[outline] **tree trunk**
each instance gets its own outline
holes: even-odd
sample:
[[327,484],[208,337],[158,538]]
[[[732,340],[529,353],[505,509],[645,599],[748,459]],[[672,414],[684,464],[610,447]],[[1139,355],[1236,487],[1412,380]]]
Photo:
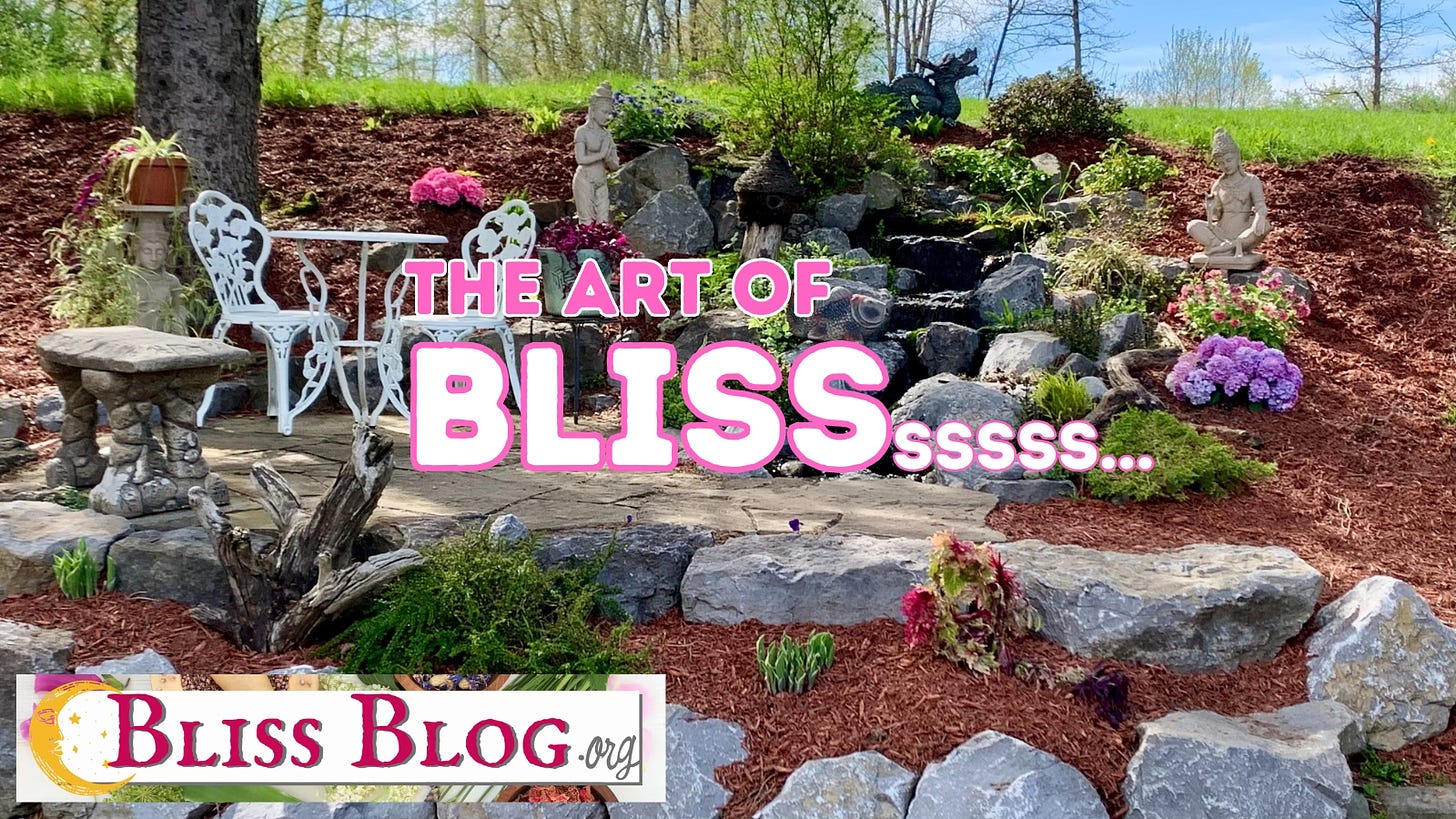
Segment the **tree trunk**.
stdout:
[[319,58],[320,39],[324,15],[323,0],[307,0],[305,12],[305,22],[302,45],[303,52],[301,69],[304,77],[316,76],[320,71],[321,66]]
[[1080,12],[1081,8],[1080,0],[1070,0],[1070,17],[1074,64],[1074,72],[1079,75],[1083,74],[1082,33]]
[[[192,510],[208,533],[228,579],[235,617],[228,625],[238,643],[258,651],[282,651],[303,646],[316,629],[366,599],[374,591],[424,559],[415,550],[404,549],[375,556],[362,563],[354,563],[352,550],[392,474],[393,440],[363,425],[356,428],[351,456],[314,510],[307,510],[283,477],[265,462],[253,465],[252,476],[261,502],[278,527],[277,541],[262,551],[254,549],[248,531],[235,527],[202,489],[188,495]],[[224,625],[215,610],[196,613],[212,626]]]
[[1384,60],[1382,55],[1383,27],[1383,0],[1375,0],[1372,21],[1372,84],[1370,109],[1379,111],[1382,101]]
[[256,211],[260,195],[257,171],[261,74],[258,38],[258,6],[255,0],[138,0],[137,31],[136,120],[159,138],[177,133],[182,147],[192,160],[193,173],[200,187],[217,190]]

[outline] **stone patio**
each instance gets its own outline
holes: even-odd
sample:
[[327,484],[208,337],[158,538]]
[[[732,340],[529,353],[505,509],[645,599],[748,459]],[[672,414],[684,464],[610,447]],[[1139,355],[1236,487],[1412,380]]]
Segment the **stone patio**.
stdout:
[[[396,441],[395,474],[381,500],[374,521],[475,512],[486,515],[511,512],[539,531],[623,525],[630,514],[636,523],[671,523],[703,526],[721,533],[773,534],[789,532],[789,520],[798,518],[804,532],[858,533],[888,537],[925,537],[947,527],[967,538],[999,541],[1005,538],[985,526],[985,517],[997,500],[988,494],[900,479],[841,479],[825,480],[730,478],[685,468],[671,474],[599,473],[536,473],[522,469],[514,449],[501,466],[475,473],[417,472],[409,466],[407,421],[388,414],[379,423]],[[230,517],[239,526],[271,529],[271,521],[255,499],[248,471],[257,460],[269,460],[306,502],[315,502],[331,483],[349,453],[353,420],[346,414],[311,412],[296,419],[293,436],[279,436],[272,420],[262,416],[216,418],[200,432],[205,457],[231,489]],[[189,510],[142,517],[135,521],[137,529],[165,529],[196,525]],[[40,470],[31,469],[0,485],[0,500],[44,485]],[[587,418],[566,428],[617,432],[615,415]]]

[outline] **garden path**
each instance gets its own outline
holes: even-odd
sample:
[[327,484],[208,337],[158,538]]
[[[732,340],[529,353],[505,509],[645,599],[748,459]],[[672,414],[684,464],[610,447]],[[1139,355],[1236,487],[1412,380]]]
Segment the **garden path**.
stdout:
[[[672,523],[704,526],[720,533],[788,533],[790,519],[798,519],[804,531],[850,532],[892,537],[927,534],[947,527],[975,540],[1004,540],[1000,534],[987,528],[984,520],[996,501],[993,495],[899,479],[825,480],[727,478],[684,467],[670,474],[592,473],[541,473],[522,470],[515,448],[500,466],[474,473],[420,472],[410,467],[407,422],[397,416],[385,415],[379,426],[395,438],[395,473],[379,504],[375,520],[441,515],[513,513],[535,531],[624,525],[629,515],[638,523]],[[212,418],[200,432],[205,456],[232,492],[231,519],[239,526],[271,529],[272,523],[254,498],[248,471],[255,461],[269,460],[307,504],[315,502],[325,492],[349,454],[353,420],[344,414],[311,412],[298,418],[291,437],[278,436],[273,420],[258,415]],[[189,511],[150,516],[135,521],[138,528],[151,529],[196,525]],[[580,425],[568,423],[567,428],[618,431],[614,423],[583,417]],[[41,477],[34,467],[11,478],[33,483]]]

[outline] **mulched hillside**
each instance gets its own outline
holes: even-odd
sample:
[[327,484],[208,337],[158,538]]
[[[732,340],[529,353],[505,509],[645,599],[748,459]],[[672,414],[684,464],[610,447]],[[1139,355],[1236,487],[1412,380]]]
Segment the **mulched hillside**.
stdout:
[[[996,510],[989,523],[1010,536],[1137,552],[1211,541],[1289,546],[1326,574],[1329,600],[1371,574],[1386,573],[1414,584],[1447,622],[1456,622],[1456,430],[1438,419],[1456,397],[1451,348],[1456,334],[1456,254],[1431,224],[1434,194],[1417,176],[1382,161],[1334,156],[1299,168],[1251,167],[1266,183],[1275,231],[1265,249],[1271,260],[1311,279],[1318,295],[1313,317],[1288,348],[1305,373],[1305,396],[1291,415],[1176,408],[1187,421],[1247,431],[1233,441],[1243,452],[1279,462],[1279,477],[1232,499],[1126,505],[1081,500]],[[633,639],[652,646],[656,669],[669,675],[669,700],[743,724],[752,756],[721,775],[735,795],[726,816],[745,819],[777,793],[790,771],[808,759],[873,748],[917,770],[980,729],[997,728],[1053,752],[1087,774],[1113,807],[1120,810],[1119,783],[1136,743],[1133,724],[1109,729],[1079,702],[1003,677],[978,677],[954,670],[925,651],[906,650],[891,622],[836,629],[841,658],[812,693],[799,698],[765,697],[751,657],[758,627],[697,627],[672,617],[638,630]],[[349,109],[267,111],[262,127],[262,179],[274,202],[288,204],[315,190],[323,207],[297,221],[339,227],[384,226],[461,236],[472,222],[468,213],[441,213],[408,203],[408,183],[432,164],[479,171],[492,201],[524,188],[539,199],[569,195],[571,121],[549,136],[526,135],[513,115],[407,118],[365,132],[363,114]],[[31,394],[47,385],[30,352],[35,337],[51,328],[42,300],[52,284],[42,237],[70,209],[73,184],[128,123],[5,115],[0,130],[15,159],[5,195],[0,248],[9,263],[0,274],[0,392]],[[111,599],[97,609],[49,599],[4,601],[0,616],[105,624],[83,628],[79,656],[100,658],[152,645],[187,670],[218,671],[217,661],[242,664],[233,670],[274,667],[284,659],[231,655],[215,634],[183,625],[186,615],[157,603]],[[1175,676],[1155,667],[1130,667],[1136,722],[1179,709],[1205,708],[1235,715],[1273,709],[1305,698],[1303,637],[1269,663],[1228,674]],[[1168,229],[1145,250],[1181,257],[1196,249],[1181,227],[1197,214],[1214,173],[1199,153],[1159,150],[1181,168],[1160,193],[1171,210]],[[1390,756],[1414,762],[1417,773],[1456,775],[1456,729]],[[1061,668],[1072,659],[1047,642],[1023,641],[1019,654]],[[1082,143],[1029,146],[1086,165],[1101,146]],[[285,288],[297,269],[290,248],[280,247],[275,287]],[[339,287],[351,288],[351,259],[342,248],[334,259]],[[958,128],[941,139],[984,145],[986,136]],[[144,630],[112,631],[116,623],[147,622]]]

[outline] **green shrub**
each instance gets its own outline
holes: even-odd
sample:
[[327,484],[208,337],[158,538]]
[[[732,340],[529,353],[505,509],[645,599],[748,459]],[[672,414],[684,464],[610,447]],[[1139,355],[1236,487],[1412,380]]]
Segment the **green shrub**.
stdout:
[[932,162],[947,176],[963,183],[969,192],[976,195],[989,194],[1016,201],[1028,206],[1039,202],[1048,189],[1051,179],[1035,167],[1023,153],[1021,145],[1010,139],[1001,139],[984,148],[974,148],[961,145],[946,145],[935,148],[931,154]]
[[681,376],[675,376],[665,382],[663,387],[664,421],[665,427],[680,429],[690,423],[694,423],[700,420],[687,406],[681,390]]
[[886,123],[893,101],[861,91],[861,71],[877,48],[875,28],[860,0],[729,0],[722,16],[733,24],[721,33],[717,68],[739,92],[735,109],[725,125],[727,141],[739,153],[757,154],[777,145],[810,193],[833,192],[861,179],[866,169],[881,168],[901,176],[913,167],[914,152],[904,135]]
[[654,84],[650,86],[637,86],[624,93],[616,94],[616,112],[611,124],[612,133],[619,139],[658,142],[669,142],[678,136],[697,135],[710,135],[717,132],[720,126],[719,117],[697,100],[689,99],[663,84]]
[[536,559],[533,539],[507,545],[479,531],[444,541],[426,550],[424,563],[406,572],[376,597],[364,616],[331,642],[327,650],[350,646],[344,656],[345,671],[375,673],[403,673],[429,669],[468,673],[603,674],[640,671],[646,667],[645,655],[624,649],[629,627],[623,623],[604,636],[591,618],[599,610],[621,613],[597,578],[612,549],[578,565],[543,568]]
[[1177,169],[1156,155],[1135,155],[1126,143],[1119,139],[1112,142],[1100,155],[1100,160],[1084,169],[1078,177],[1078,183],[1084,192],[1090,194],[1108,194],[1127,190],[1148,191],[1168,176],[1177,174]]
[[1076,376],[1070,373],[1059,373],[1045,375],[1037,384],[1030,395],[1029,404],[1035,417],[1049,422],[1058,427],[1087,416],[1094,409],[1094,404],[1085,386],[1081,384]]
[[1149,311],[1160,313],[1166,306],[1172,295],[1172,287],[1136,247],[1114,240],[1094,240],[1089,243],[1075,248],[1056,259],[1057,289],[1081,289],[1094,291],[1103,299],[1120,299],[1133,300],[1144,304]]
[[1098,138],[1121,136],[1127,130],[1119,119],[1124,107],[1123,101],[1105,91],[1094,81],[1074,72],[1065,70],[1020,79],[1010,85],[1004,93],[991,101],[982,120],[985,129],[999,136],[1008,136],[1024,142],[1046,137],[1084,136]]
[[1212,436],[1201,434],[1169,413],[1160,411],[1129,410],[1116,417],[1102,436],[1100,450],[1105,455],[1152,455],[1156,464],[1151,472],[1105,472],[1096,467],[1085,474],[1085,486],[1093,497],[1108,499],[1121,498],[1143,501],[1159,498],[1185,499],[1189,491],[1222,498],[1243,489],[1248,483],[1275,475],[1276,465],[1239,457],[1233,449]]
[[835,643],[833,635],[826,632],[814,632],[801,644],[786,633],[779,642],[769,642],[761,635],[756,646],[756,657],[758,666],[770,694],[776,694],[788,692],[802,694],[811,688],[818,676],[833,664]]

